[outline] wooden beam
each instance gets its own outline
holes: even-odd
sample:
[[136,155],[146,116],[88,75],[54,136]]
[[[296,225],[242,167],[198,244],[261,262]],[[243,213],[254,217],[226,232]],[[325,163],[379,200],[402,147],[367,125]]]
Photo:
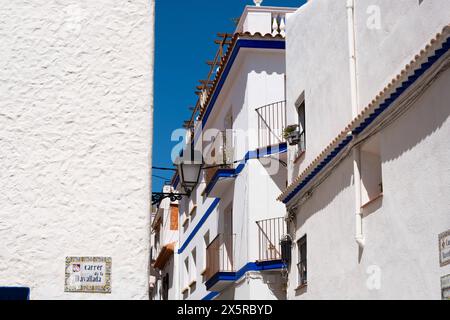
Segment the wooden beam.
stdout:
[[217,33],[217,37],[222,38],[229,38],[233,36],[233,34],[227,33]]
[[209,85],[211,85],[215,82],[212,80],[199,80],[200,83],[206,85],[204,84]]
[[215,40],[214,43],[220,45],[231,45],[232,43],[233,42],[226,40],[228,41],[222,40]]

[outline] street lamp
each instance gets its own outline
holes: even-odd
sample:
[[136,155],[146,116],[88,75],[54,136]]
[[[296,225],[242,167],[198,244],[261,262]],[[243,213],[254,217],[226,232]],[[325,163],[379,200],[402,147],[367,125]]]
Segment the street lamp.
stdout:
[[180,178],[180,183],[185,192],[184,194],[172,192],[168,193],[152,192],[152,205],[157,205],[158,207],[165,198],[170,198],[171,201],[177,201],[181,200],[185,196],[190,197],[192,192],[198,184],[201,172],[203,168],[203,158],[201,152],[194,150],[193,144],[191,144],[191,148],[187,150],[181,155],[181,159],[178,159],[177,164],[178,169],[165,168],[161,168],[153,167],[155,169],[159,170],[178,171]]
[[202,153],[199,151],[194,149],[194,145],[192,143],[191,147],[186,156],[182,155],[182,159],[178,163],[177,165],[180,176],[180,183],[183,188],[188,195],[190,195],[197,185],[199,181],[201,172],[203,167],[203,160]]

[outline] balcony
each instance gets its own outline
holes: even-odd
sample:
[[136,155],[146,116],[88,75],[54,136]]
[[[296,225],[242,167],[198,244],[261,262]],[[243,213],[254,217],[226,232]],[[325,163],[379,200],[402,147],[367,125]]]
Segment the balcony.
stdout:
[[235,235],[219,234],[211,243],[207,248],[206,253],[206,270],[204,275],[207,280],[206,285],[209,291],[218,291],[223,290],[226,285],[231,281],[234,281],[235,271]]
[[233,135],[231,130],[220,131],[214,138],[209,150],[204,150],[206,167],[212,167],[205,170],[205,176],[206,188],[205,192],[208,196],[217,197],[219,196],[229,187],[230,179],[234,177],[234,160]]
[[269,6],[247,6],[237,25],[236,32],[239,33],[248,32],[252,34],[258,32],[263,35],[270,34],[273,36],[279,35],[285,38],[286,32],[286,28],[287,18],[289,14],[294,12],[296,8],[271,7]]
[[283,217],[279,218],[276,218],[259,221],[256,222],[259,230],[258,235],[259,257],[258,262],[282,261],[281,247],[280,240],[286,235],[287,231],[287,227]]
[[165,267],[170,258],[174,255],[176,243],[171,243],[169,244],[164,246],[157,249],[157,258],[154,262],[153,267],[162,271]]
[[284,137],[284,131],[287,125],[286,105],[286,101],[281,101],[279,102],[273,103],[256,109],[257,114],[258,118],[258,148],[264,148],[269,146],[278,145],[287,141]]

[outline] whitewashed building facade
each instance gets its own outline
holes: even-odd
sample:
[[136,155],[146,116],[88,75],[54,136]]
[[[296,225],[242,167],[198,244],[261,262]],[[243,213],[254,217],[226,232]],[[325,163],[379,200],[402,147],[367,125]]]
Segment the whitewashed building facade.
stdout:
[[[286,232],[284,222],[285,208],[283,204],[275,201],[276,197],[286,186],[287,171],[285,165],[287,148],[283,134],[286,121],[285,86],[285,29],[287,16],[296,9],[287,8],[247,6],[241,17],[235,33],[231,35],[221,35],[219,52],[215,60],[209,63],[213,69],[207,80],[201,81],[199,103],[188,127],[192,128],[193,132],[191,140],[203,155],[205,164],[199,183],[190,196],[180,201],[180,236],[176,256],[179,261],[179,298],[192,300],[231,299],[285,299],[285,269],[281,259],[279,240]],[[176,178],[173,183],[180,193],[184,192]]]
[[3,1],[0,10],[0,285],[0,299],[148,299],[148,290],[151,164],[154,0],[139,0],[128,2],[110,0],[102,1]]
[[288,125],[298,125],[301,143],[289,147],[288,156],[289,186],[279,198],[287,207],[288,228],[293,243],[287,294],[288,299],[441,299],[441,278],[450,274],[449,256],[445,241],[438,239],[450,229],[450,97],[449,93],[450,83],[450,1],[317,0],[310,1],[290,17],[287,32],[287,107],[297,109],[296,113],[288,113]]
[[[178,292],[179,288],[178,276],[179,270],[179,262],[174,253],[178,250],[179,230],[179,215],[178,202],[166,197],[158,206],[153,206],[153,211],[151,221],[150,276],[150,300],[177,300],[179,296]],[[174,191],[170,184],[163,187],[163,193],[169,193]]]

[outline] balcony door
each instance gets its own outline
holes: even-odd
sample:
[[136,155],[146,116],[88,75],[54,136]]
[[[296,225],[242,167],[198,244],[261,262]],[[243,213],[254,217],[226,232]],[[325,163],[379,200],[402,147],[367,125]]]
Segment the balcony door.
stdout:
[[224,259],[223,264],[226,271],[234,271],[233,267],[234,263],[233,258],[234,253],[233,242],[233,209],[232,204],[225,210],[224,216],[223,233],[224,238],[223,241],[223,249],[224,253],[223,258]]

